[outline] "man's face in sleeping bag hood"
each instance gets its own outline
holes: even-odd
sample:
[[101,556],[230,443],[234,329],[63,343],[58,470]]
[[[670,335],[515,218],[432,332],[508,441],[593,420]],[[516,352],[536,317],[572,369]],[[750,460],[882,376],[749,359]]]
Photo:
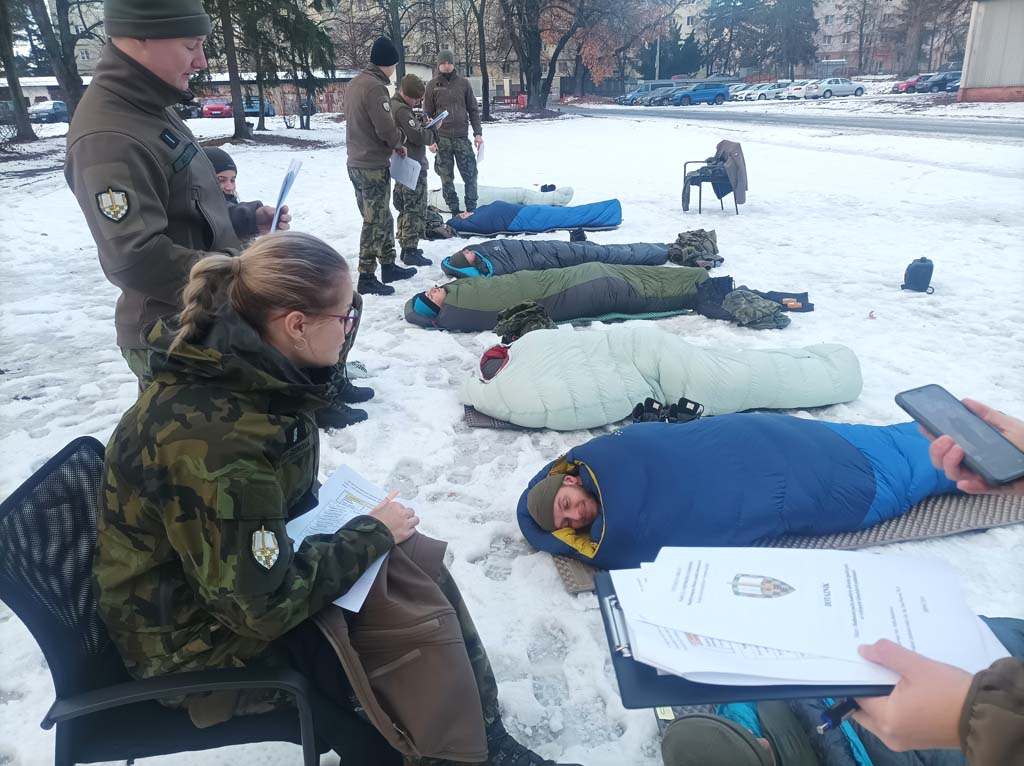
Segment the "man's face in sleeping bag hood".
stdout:
[[528,502],[528,509],[539,525],[547,531],[568,528],[580,530],[590,526],[598,516],[599,508],[596,498],[583,486],[578,476],[566,475],[561,480],[551,504],[551,515],[547,515],[548,507],[539,508],[537,501],[542,501],[545,507],[550,496],[550,489],[539,485],[533,489],[538,493],[534,503]]

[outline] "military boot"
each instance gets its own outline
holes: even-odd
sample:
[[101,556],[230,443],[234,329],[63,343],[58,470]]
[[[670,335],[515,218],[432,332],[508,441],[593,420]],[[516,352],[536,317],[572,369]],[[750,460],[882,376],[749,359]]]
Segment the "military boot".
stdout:
[[501,721],[496,719],[487,729],[488,758],[484,766],[580,766],[580,764],[557,763],[543,758],[519,743],[506,731]]
[[405,248],[403,247],[400,254],[401,261],[408,266],[431,266],[433,261],[424,257],[422,249],[417,248]]
[[360,273],[357,286],[357,292],[361,295],[391,295],[395,292],[394,288],[384,284],[372,273]]
[[337,398],[339,401],[351,404],[362,403],[371,400],[375,394],[374,388],[358,386],[353,384],[346,378],[338,388],[337,393]]
[[381,280],[384,284],[410,278],[417,273],[417,269],[413,268],[404,268],[394,263],[381,264]]
[[340,402],[336,402],[330,406],[319,410],[315,414],[317,425],[323,429],[339,429],[362,422],[368,419],[368,414],[365,410],[353,408]]

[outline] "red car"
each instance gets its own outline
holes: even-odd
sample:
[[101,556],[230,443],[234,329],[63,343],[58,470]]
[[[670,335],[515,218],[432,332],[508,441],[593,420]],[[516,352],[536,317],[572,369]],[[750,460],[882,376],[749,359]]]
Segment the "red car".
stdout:
[[934,73],[922,73],[907,79],[907,80],[896,83],[893,87],[891,92],[896,93],[907,93],[912,94],[917,92],[917,85],[922,81],[933,76]]
[[202,101],[201,117],[233,117],[232,105],[229,99],[225,98],[209,98]]

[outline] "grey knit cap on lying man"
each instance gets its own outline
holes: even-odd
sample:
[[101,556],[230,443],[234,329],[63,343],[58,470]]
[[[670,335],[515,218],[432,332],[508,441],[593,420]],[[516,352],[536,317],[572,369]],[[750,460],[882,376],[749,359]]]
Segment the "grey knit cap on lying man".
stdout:
[[556,494],[563,484],[564,475],[559,474],[545,477],[540,481],[527,493],[527,508],[530,515],[539,526],[546,531],[551,532],[555,531],[554,514],[554,503]]
[[212,30],[211,20],[204,7],[202,0],[104,0],[104,29],[108,37],[125,37],[139,39],[166,39],[200,37],[209,35]]

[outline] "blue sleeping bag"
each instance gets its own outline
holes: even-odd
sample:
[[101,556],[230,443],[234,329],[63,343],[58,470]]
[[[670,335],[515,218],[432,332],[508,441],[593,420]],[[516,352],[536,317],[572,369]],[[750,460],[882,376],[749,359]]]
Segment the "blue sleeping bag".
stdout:
[[[573,556],[599,568],[629,568],[654,559],[662,546],[745,546],[763,538],[787,534],[820,535],[858,530],[900,515],[929,495],[955,492],[955,484],[930,465],[927,442],[914,423],[884,426],[836,424],[775,414],[731,414],[682,424],[640,423],[586,442],[548,465],[534,477],[520,499],[517,514],[522,533],[534,547],[551,553]],[[526,499],[530,487],[551,474],[577,473],[585,487],[599,500],[599,516],[589,529],[545,531],[528,515]]]
[[612,229],[618,227],[622,221],[621,205],[617,198],[586,205],[567,207],[540,205],[522,205],[499,201],[480,207],[468,218],[452,218],[446,223],[461,236],[492,236],[502,234],[544,233],[560,229],[578,229],[591,230]]

